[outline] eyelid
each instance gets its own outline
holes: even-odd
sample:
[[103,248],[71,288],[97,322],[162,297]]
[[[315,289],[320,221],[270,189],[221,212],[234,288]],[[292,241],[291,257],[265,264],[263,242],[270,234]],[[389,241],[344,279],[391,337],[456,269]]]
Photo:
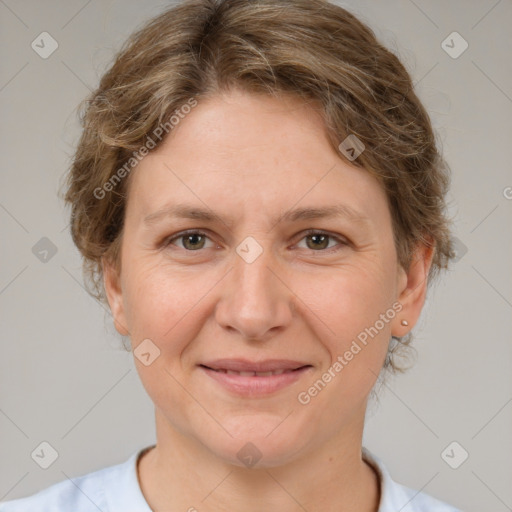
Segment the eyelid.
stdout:
[[[215,243],[211,236],[208,235],[208,230],[198,229],[189,229],[164,238],[161,244],[165,247],[172,244],[172,242],[188,235],[192,235],[196,234],[204,237]],[[193,251],[184,249],[188,252],[201,252],[199,251]]]
[[297,243],[301,241],[306,237],[312,235],[322,235],[327,236],[331,239],[338,241],[338,247],[332,247],[328,249],[320,250],[316,251],[311,249],[310,252],[327,253],[336,252],[341,247],[350,245],[350,241],[345,237],[341,235],[336,234],[320,229],[314,229],[312,228],[307,230],[300,233],[301,237]]
[[[350,241],[346,237],[320,229],[310,228],[300,233],[301,238],[293,245],[296,245],[309,235],[324,235],[338,242],[338,247],[333,247],[316,251],[310,248],[310,252],[327,253],[334,252],[339,249],[339,246],[346,246],[350,245]],[[207,238],[214,243],[217,243],[208,235],[209,230],[197,228],[182,231],[164,239],[162,245],[165,247],[172,244],[172,242],[188,235],[196,234]],[[201,252],[201,249],[196,251],[184,249],[188,253]]]

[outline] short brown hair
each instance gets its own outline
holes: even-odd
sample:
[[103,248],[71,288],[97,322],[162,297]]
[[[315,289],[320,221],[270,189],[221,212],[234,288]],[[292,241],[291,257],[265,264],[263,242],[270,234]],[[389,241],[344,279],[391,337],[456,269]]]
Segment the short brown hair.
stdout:
[[[83,131],[67,178],[65,200],[71,207],[71,235],[84,260],[84,275],[90,294],[105,303],[101,259],[105,257],[120,269],[120,251],[129,179],[120,179],[119,173],[141,147],[147,144],[148,136],[192,98],[197,100],[237,87],[249,92],[276,96],[282,93],[292,94],[320,108],[333,146],[344,159],[338,145],[348,136],[355,135],[366,147],[353,164],[364,168],[378,179],[386,192],[392,217],[394,237],[399,263],[407,270],[418,241],[435,248],[428,284],[440,268],[446,268],[451,257],[449,222],[445,212],[445,197],[449,181],[448,167],[438,150],[429,116],[414,91],[411,77],[397,56],[378,42],[373,31],[345,9],[323,0],[186,0],[157,16],[129,38],[94,92],[82,103],[81,118]],[[400,369],[392,357],[396,344],[390,350],[385,366]],[[412,336],[397,339],[403,347],[408,345]]]

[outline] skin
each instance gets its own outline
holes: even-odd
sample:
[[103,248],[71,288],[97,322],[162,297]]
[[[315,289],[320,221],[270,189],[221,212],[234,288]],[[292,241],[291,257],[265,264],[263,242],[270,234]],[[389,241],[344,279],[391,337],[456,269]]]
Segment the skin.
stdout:
[[[408,273],[398,264],[393,238],[391,217],[385,194],[375,177],[343,160],[329,145],[323,119],[312,107],[289,95],[278,99],[234,90],[203,100],[176,126],[161,146],[144,158],[131,174],[121,254],[121,272],[104,260],[104,283],[117,331],[130,336],[133,350],[148,337],[161,352],[149,366],[134,358],[141,381],[155,405],[157,445],[139,460],[138,473],[142,491],[152,510],[262,511],[337,510],[377,511],[380,491],[377,475],[360,456],[367,399],[385,360],[390,336],[403,336],[415,325],[424,303],[432,250],[419,245]],[[273,358],[303,360],[312,366],[297,382],[266,397],[234,396],[198,367],[203,361],[234,356],[255,361]],[[306,406],[296,398],[322,376],[349,347],[358,334],[374,324],[398,300],[403,308]],[[321,207],[344,204],[364,214],[366,222],[339,217],[272,223],[273,217],[297,207]],[[165,217],[150,227],[143,222],[144,217],[177,202],[208,209],[218,216],[212,221]],[[264,252],[249,264],[235,250],[247,236],[254,237]],[[262,455],[255,467],[247,468],[236,455],[247,442],[253,443]],[[197,229],[207,237],[191,239],[172,237],[187,229]],[[326,231],[331,236],[322,242],[305,233],[307,229]]]

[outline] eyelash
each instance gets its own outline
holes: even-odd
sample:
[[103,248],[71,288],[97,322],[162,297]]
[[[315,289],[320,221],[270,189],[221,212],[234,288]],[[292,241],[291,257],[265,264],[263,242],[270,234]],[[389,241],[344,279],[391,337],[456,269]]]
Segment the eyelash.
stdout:
[[[310,252],[329,253],[336,252],[349,245],[348,241],[324,231],[312,229],[310,229],[305,232],[303,237],[298,242],[309,236],[314,235],[326,236],[330,239],[337,241],[339,244],[338,248],[331,248],[315,250],[309,249]],[[166,248],[176,240],[192,235],[199,235],[210,239],[210,237],[204,232],[197,230],[190,230],[182,232],[164,240],[163,244]],[[201,252],[202,249],[195,250],[191,250],[183,248],[183,250],[190,253]]]

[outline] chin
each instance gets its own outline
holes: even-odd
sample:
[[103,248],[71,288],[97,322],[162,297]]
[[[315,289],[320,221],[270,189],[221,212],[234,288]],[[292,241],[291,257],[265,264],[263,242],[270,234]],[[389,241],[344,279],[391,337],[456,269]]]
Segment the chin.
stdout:
[[[252,417],[239,417],[230,421],[224,421],[223,424],[233,437],[226,434],[219,437],[203,439],[202,443],[208,447],[212,453],[229,464],[250,469],[268,468],[282,466],[296,459],[306,448],[308,437],[298,426],[291,421],[287,424],[286,414],[283,418],[275,415],[270,415],[256,418]],[[290,415],[289,421],[294,416]]]

